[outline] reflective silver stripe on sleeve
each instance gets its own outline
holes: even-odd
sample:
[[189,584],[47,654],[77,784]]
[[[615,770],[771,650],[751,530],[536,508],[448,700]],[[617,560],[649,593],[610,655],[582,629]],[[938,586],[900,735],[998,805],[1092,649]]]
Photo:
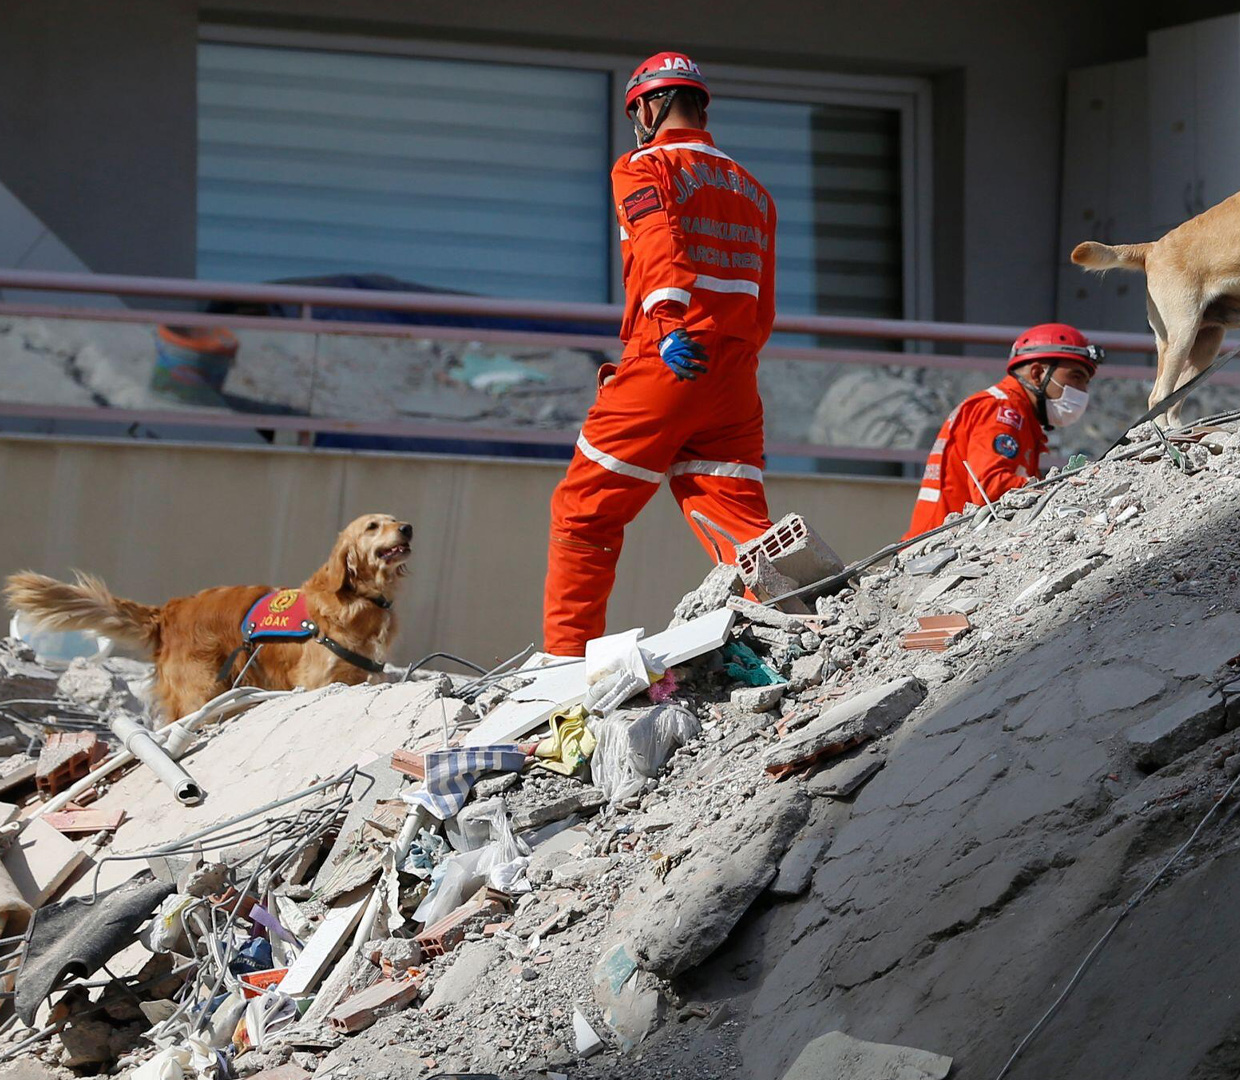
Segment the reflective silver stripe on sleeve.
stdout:
[[619,238],[621,241],[625,241],[629,239],[629,235],[627,231],[623,226],[619,226]]
[[688,306],[691,298],[691,293],[686,290],[670,287],[666,287],[654,290],[645,296],[642,301],[642,309],[647,314],[654,305],[665,300],[672,300]]
[[704,275],[698,275],[695,282],[695,287],[711,291],[725,293],[743,293],[758,297],[760,292],[758,283],[743,279],[725,279]]
[[1009,400],[1007,394],[996,385],[986,388],[986,392],[997,399],[1005,401]]
[[734,462],[693,460],[674,464],[669,471],[669,475],[690,474],[740,478],[754,481],[763,483],[763,471],[755,466]]
[[924,501],[932,503],[939,503],[941,494],[940,490],[926,487],[922,487],[919,491],[917,497],[919,501]]
[[664,475],[623,461],[598,449],[588,442],[583,432],[579,436],[576,445],[583,455],[602,467],[617,474],[656,484],[662,481]]

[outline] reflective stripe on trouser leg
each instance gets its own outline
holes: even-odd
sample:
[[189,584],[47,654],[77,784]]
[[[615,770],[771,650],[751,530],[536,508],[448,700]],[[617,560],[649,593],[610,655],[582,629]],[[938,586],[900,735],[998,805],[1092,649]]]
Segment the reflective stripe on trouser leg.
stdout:
[[[673,471],[670,481],[671,490],[691,528],[713,561],[715,557],[714,544],[718,545],[724,562],[735,563],[735,549],[724,532],[741,544],[755,538],[771,527],[764,486],[760,480],[745,476],[684,472],[677,473]],[[690,516],[695,510],[719,528],[710,537],[704,537],[701,526]],[[761,471],[752,466],[748,468],[761,475]]]
[[616,563],[622,547],[624,529],[658,489],[658,483],[610,470],[580,451],[575,454],[566,475],[552,497],[548,568],[544,598],[544,650],[559,656],[583,656],[585,643],[605,632],[607,603],[614,584]]

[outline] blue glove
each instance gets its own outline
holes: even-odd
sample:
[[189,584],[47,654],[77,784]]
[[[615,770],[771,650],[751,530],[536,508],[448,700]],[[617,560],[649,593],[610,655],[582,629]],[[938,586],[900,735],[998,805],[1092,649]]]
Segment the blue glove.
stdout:
[[681,327],[666,335],[659,343],[659,352],[665,364],[669,367],[679,380],[695,380],[698,373],[706,373],[709,369],[705,366],[708,359],[705,349],[698,343]]

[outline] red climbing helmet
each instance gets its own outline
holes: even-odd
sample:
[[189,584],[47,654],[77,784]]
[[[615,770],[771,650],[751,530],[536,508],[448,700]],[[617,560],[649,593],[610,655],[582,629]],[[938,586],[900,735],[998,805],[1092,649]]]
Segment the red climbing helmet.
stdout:
[[1009,375],[1017,366],[1036,360],[1070,360],[1086,366],[1092,376],[1106,355],[1101,347],[1090,344],[1084,334],[1068,324],[1056,323],[1047,323],[1033,326],[1018,337],[1010,351],[1007,369]]
[[703,95],[707,104],[710,100],[710,93],[705,80],[696,63],[684,54],[676,52],[662,52],[652,56],[639,65],[626,85],[625,104],[626,111],[630,110],[638,98],[656,91],[675,88],[686,88],[695,90]]

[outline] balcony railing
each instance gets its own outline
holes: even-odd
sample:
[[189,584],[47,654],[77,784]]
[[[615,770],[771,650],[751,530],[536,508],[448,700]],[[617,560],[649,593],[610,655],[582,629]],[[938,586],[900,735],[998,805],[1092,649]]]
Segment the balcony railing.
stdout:
[[[300,441],[397,440],[407,448],[447,445],[464,453],[553,446],[571,447],[591,396],[598,355],[617,356],[618,305],[532,302],[446,294],[0,270],[0,362],[11,375],[0,383],[0,419],[105,424],[204,432],[285,431],[301,433]],[[943,415],[962,397],[1001,377],[1003,355],[1022,327],[785,314],[776,318],[776,335],[762,352],[768,458],[820,470],[831,462],[920,463]],[[156,362],[147,328],[170,324],[180,327],[225,327],[242,339],[239,361],[217,403],[191,405],[150,391],[145,374]],[[1065,452],[1105,445],[1141,406],[1153,375],[1153,337],[1147,333],[1087,332],[1093,342],[1137,360],[1107,362],[1100,372],[1088,425],[1073,430]],[[67,356],[84,341],[108,338],[107,327],[128,327],[134,332],[91,353],[115,349],[109,378],[93,378],[81,361],[66,360],[64,388],[49,376],[28,381],[12,377],[60,348]],[[487,364],[499,357],[529,368],[531,382],[512,397],[485,395],[449,376],[472,350]],[[481,325],[407,324],[340,319],[341,312],[373,312],[480,321]],[[1240,405],[1240,374],[1222,372],[1211,381],[1209,411]],[[294,315],[212,314],[199,308],[207,301],[294,311]],[[997,347],[986,356],[924,351],[946,345]],[[84,307],[82,298],[123,298],[134,306]],[[870,368],[865,380],[844,376]]]

